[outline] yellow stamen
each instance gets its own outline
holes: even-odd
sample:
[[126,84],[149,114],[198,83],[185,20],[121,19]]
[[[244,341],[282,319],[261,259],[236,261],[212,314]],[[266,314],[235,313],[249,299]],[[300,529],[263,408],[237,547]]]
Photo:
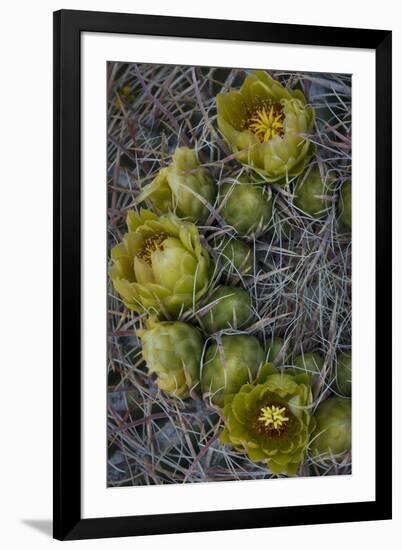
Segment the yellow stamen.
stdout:
[[144,261],[149,264],[151,264],[151,259],[152,253],[158,250],[163,250],[163,242],[169,237],[164,233],[159,233],[161,234],[156,234],[149,237],[145,242],[142,248],[137,252],[136,256]]
[[272,105],[263,106],[257,109],[251,117],[249,118],[247,128],[255,134],[261,142],[267,142],[273,137],[279,135],[279,136],[283,135],[283,124],[284,116],[282,110],[277,108],[271,104]]
[[265,427],[272,428],[276,430],[282,428],[285,423],[290,419],[284,415],[285,407],[280,408],[280,407],[273,405],[261,408],[260,412],[262,413],[258,420],[263,423]]

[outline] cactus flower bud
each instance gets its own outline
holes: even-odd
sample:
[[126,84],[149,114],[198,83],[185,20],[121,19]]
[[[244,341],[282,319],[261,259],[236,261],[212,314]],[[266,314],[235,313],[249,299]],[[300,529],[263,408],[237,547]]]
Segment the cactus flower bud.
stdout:
[[322,356],[318,353],[314,352],[309,352],[303,354],[296,357],[293,363],[294,367],[290,368],[285,372],[291,372],[294,374],[306,374],[312,377],[319,375],[322,369],[324,364],[324,360]]
[[282,365],[286,360],[286,349],[287,347],[283,339],[279,337],[274,337],[268,341],[267,346],[268,351],[266,359],[267,361],[276,365]]
[[252,318],[251,298],[248,292],[239,288],[227,286],[222,286],[213,292],[208,301],[208,305],[203,308],[203,312],[200,314],[202,327],[210,334],[220,330],[229,328],[236,329],[244,327]]
[[352,390],[351,383],[351,375],[352,377],[351,368],[351,352],[340,353],[337,359],[336,372],[336,386],[340,394],[341,394],[350,398]]
[[185,147],[179,147],[174,153],[171,165],[161,170],[153,181],[143,189],[137,200],[138,204],[147,198],[163,213],[175,212],[177,216],[187,219],[192,222],[201,224],[205,222],[209,214],[208,204],[213,205],[216,194],[216,187],[208,173],[207,169],[200,165],[195,151]]
[[158,387],[167,393],[184,399],[189,396],[190,392],[198,383],[203,345],[203,341],[200,332],[195,327],[179,321],[169,322],[160,322],[150,319],[145,330],[137,330],[137,334],[142,340],[142,352],[150,374],[156,374]]
[[334,459],[341,460],[345,454],[351,450],[351,400],[347,398],[335,397],[330,397],[321,403],[318,407],[314,415],[316,422],[316,428],[312,435],[311,444],[311,454],[316,461],[323,463],[330,462]]
[[326,216],[331,205],[333,196],[332,185],[332,179],[328,178],[322,179],[319,169],[316,165],[306,176],[300,176],[296,184],[294,192],[295,196],[294,203],[296,206],[307,214],[318,219]]
[[221,343],[214,343],[210,345],[206,352],[201,375],[201,386],[203,394],[216,406],[222,407],[224,402],[224,395],[237,392],[243,384],[253,381],[256,377],[265,357],[264,351],[256,337],[249,335],[223,335],[221,339]]
[[265,190],[258,186],[250,183],[240,182],[237,184],[224,183],[221,188],[221,196],[222,206],[221,213],[226,223],[233,227],[239,234],[244,235],[258,234],[266,228],[270,221],[272,216],[272,198]]
[[219,254],[219,263],[223,272],[230,276],[247,275],[253,274],[254,269],[253,262],[253,250],[248,244],[237,238],[233,238],[223,237],[217,244],[217,251]]

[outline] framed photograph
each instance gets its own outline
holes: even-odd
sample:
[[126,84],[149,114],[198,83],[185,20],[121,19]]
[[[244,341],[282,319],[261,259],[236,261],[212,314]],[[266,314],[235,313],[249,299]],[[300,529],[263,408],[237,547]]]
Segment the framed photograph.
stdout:
[[54,15],[54,536],[60,540],[387,519],[391,518],[391,31],[385,31],[61,10]]

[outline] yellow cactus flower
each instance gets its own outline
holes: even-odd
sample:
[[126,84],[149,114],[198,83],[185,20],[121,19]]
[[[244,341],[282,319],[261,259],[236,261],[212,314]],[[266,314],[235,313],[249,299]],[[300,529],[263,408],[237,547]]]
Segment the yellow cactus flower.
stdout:
[[315,115],[313,108],[307,105],[305,97],[300,90],[288,90],[264,71],[255,71],[247,76],[240,89],[218,94],[216,99],[217,103],[218,126],[225,139],[240,162],[250,167],[261,175],[266,182],[275,182],[288,179],[301,174],[315,150],[315,146],[309,139],[313,128]]
[[201,245],[199,232],[195,224],[179,219],[173,214],[167,214],[159,217],[150,211],[143,209],[138,213],[129,210],[127,218],[128,232],[121,243],[112,248],[111,255],[113,262],[109,272],[115,289],[122,298],[127,308],[140,313],[150,309],[155,312],[177,316],[183,309],[191,307],[207,292],[212,268],[212,262],[207,252]]

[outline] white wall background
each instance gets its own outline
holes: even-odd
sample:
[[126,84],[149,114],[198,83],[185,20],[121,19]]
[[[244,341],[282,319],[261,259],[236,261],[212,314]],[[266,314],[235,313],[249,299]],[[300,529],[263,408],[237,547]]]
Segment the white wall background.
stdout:
[[178,0],[150,0],[146,3],[126,0],[70,1],[41,0],[37,2],[15,0],[3,4],[1,16],[0,113],[1,170],[0,235],[1,242],[0,361],[1,366],[0,401],[1,414],[0,447],[0,545],[6,549],[46,549],[59,543],[50,539],[52,446],[51,437],[52,411],[51,403],[52,287],[52,148],[52,11],[60,8],[131,12],[278,22],[393,29],[394,33],[394,340],[395,475],[394,521],[285,528],[76,542],[76,548],[124,548],[151,549],[162,545],[167,550],[215,548],[222,546],[235,549],[247,546],[303,550],[351,548],[361,547],[367,550],[383,546],[395,548],[402,535],[401,464],[401,366],[402,362],[401,269],[402,192],[400,182],[400,164],[402,112],[399,103],[402,90],[402,21],[396,0],[366,1],[335,0],[328,3],[317,0],[298,0],[274,1],[250,0],[234,4],[233,0],[186,2]]

